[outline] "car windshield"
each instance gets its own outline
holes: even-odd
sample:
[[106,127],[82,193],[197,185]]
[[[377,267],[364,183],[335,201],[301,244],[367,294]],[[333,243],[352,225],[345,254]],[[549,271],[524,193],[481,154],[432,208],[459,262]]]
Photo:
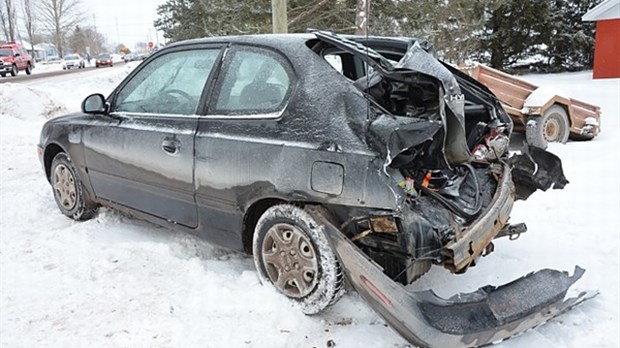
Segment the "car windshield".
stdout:
[[76,55],[67,55],[69,56],[65,56],[64,59],[67,60],[77,60],[80,58]]
[[110,59],[110,55],[106,54],[101,54],[96,58],[101,59]]
[[7,57],[11,56],[11,52],[12,53],[10,49],[0,49],[0,57]]

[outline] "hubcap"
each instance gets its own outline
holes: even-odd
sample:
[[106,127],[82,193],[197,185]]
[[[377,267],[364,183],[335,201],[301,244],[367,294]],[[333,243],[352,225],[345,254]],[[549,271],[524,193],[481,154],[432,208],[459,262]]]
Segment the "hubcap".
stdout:
[[306,235],[300,229],[293,225],[285,223],[280,223],[273,226],[268,230],[263,241],[262,246],[263,265],[267,272],[269,278],[279,291],[290,297],[297,298],[301,298],[307,296],[315,287],[317,283],[318,271],[318,265],[317,256],[313,246]]
[[76,204],[76,197],[77,197],[75,181],[73,176],[69,169],[63,164],[59,164],[55,169],[53,175],[53,187],[55,195],[58,201],[65,209],[70,210],[74,208]]
[[545,139],[549,142],[555,142],[559,140],[560,132],[560,125],[557,119],[553,117],[549,117],[545,123],[544,128],[544,135]]

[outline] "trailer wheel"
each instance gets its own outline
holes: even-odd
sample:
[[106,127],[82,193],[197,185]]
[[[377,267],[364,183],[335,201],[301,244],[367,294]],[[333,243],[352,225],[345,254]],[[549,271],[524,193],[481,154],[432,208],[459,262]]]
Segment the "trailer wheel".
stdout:
[[530,145],[544,149],[547,148],[548,143],[555,142],[566,143],[570,134],[570,127],[567,114],[564,108],[559,105],[553,105],[541,116],[533,116],[529,118],[526,127],[526,137],[527,141]]
[[332,248],[324,231],[324,226],[320,224],[306,211],[299,207],[287,204],[273,206],[265,211],[257,223],[253,238],[253,249],[254,261],[262,284],[271,284],[282,294],[299,304],[304,314],[316,314],[338,300],[343,294],[344,278],[340,264]]

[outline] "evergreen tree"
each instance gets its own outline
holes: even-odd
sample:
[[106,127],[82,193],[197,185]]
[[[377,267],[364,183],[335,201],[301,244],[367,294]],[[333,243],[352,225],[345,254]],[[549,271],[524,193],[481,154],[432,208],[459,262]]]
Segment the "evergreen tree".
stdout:
[[602,0],[554,0],[552,6],[553,11],[552,32],[549,42],[549,51],[548,55],[550,70],[555,71],[576,70],[586,68],[591,68],[593,63],[593,56],[595,29],[595,24],[591,22],[584,22],[580,19],[587,11],[597,5]]
[[493,3],[486,10],[487,19],[484,31],[480,34],[482,54],[477,57],[482,61],[490,63],[492,67],[500,69],[506,66],[515,64],[520,60],[540,54],[544,55],[551,35],[553,19],[550,0],[504,0]]

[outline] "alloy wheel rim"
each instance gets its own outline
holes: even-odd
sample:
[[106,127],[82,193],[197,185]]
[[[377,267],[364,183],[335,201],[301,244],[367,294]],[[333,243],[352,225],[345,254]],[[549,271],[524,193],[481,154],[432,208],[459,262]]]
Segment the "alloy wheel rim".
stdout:
[[319,275],[317,254],[312,244],[305,233],[301,231],[298,227],[287,223],[280,223],[272,226],[267,232],[263,240],[262,247],[263,264],[269,278],[279,291],[289,297],[296,298],[302,298],[310,294],[317,284]]
[[66,210],[70,210],[75,207],[77,200],[77,192],[74,177],[68,168],[63,164],[59,164],[55,169],[53,175],[53,187],[55,195],[58,201]]

